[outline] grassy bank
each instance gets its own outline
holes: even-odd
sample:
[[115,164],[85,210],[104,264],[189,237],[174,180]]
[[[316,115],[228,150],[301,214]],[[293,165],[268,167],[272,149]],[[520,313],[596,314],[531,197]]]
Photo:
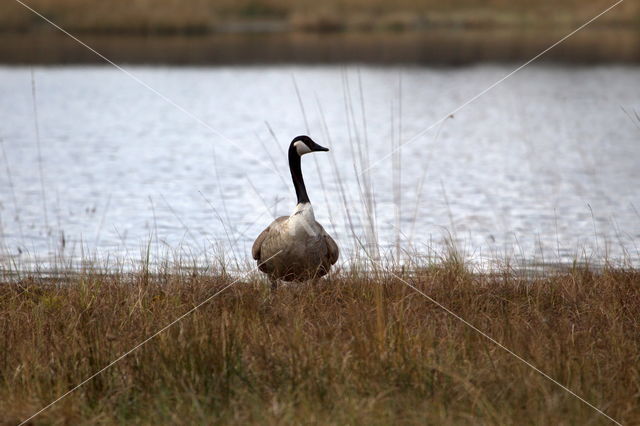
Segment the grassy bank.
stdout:
[[[284,286],[272,295],[261,278],[252,276],[242,280],[36,418],[35,424],[192,423],[328,424],[414,424],[608,424],[608,420],[477,333],[386,272],[366,273],[341,272],[315,286],[308,284]],[[520,273],[472,274],[454,260],[400,272],[408,281],[616,419],[628,424],[640,422],[640,272],[608,269],[596,273],[583,268],[544,277],[525,277]],[[173,273],[150,275],[143,271],[131,274],[102,274],[90,272],[55,279],[29,278],[0,284],[0,414],[7,425],[24,419],[234,280],[225,274]]]
[[[42,13],[66,29],[75,32],[162,33],[205,33],[221,31],[247,32],[290,31],[341,31],[414,30],[443,27],[494,28],[563,27],[580,25],[614,3],[606,0],[572,1],[543,0],[520,2],[504,0],[466,0],[453,3],[448,2],[404,0],[393,1],[377,0],[373,1],[357,0],[344,1],[332,0],[326,2],[281,0],[191,0],[187,2],[176,0],[141,0],[134,2],[126,0],[93,1],[77,0],[25,0],[25,3]],[[39,18],[13,0],[0,4],[0,30],[5,31],[38,31],[47,25]],[[598,20],[597,25],[640,27],[640,5],[636,2],[625,2]]]

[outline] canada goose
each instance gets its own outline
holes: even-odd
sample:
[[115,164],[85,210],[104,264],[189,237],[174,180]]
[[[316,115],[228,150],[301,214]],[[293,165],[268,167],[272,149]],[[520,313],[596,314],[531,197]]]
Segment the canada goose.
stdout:
[[317,144],[309,136],[297,136],[291,143],[288,150],[288,158],[291,175],[297,198],[297,204],[291,216],[283,216],[276,219],[257,237],[252,247],[252,256],[257,262],[260,270],[268,275],[273,289],[277,288],[277,280],[290,281],[302,281],[324,276],[338,259],[340,250],[335,242],[315,219],[313,209],[308,197],[301,169],[301,156],[307,153],[330,150]]

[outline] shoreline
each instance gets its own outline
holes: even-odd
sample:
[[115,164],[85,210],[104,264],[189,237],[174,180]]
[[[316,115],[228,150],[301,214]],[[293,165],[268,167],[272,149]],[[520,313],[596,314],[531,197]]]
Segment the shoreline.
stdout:
[[[572,30],[564,29],[441,29],[422,31],[394,32],[337,32],[321,33],[299,32],[232,32],[201,35],[125,35],[82,33],[78,35],[81,40],[116,63],[138,64],[191,65],[330,64],[407,64],[457,66],[482,62],[516,62],[530,59],[568,34]],[[547,53],[539,61],[565,64],[640,63],[640,32],[629,28],[615,29],[604,27],[585,28]],[[53,29],[39,32],[17,33],[0,33],[0,63],[7,65],[93,64],[105,62],[69,37]]]

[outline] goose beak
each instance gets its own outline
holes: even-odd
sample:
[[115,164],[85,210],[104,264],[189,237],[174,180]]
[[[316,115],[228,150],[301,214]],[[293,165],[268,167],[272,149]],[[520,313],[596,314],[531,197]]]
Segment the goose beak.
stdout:
[[329,148],[323,147],[319,145],[316,144],[315,148],[314,146],[314,151],[328,152],[329,150]]

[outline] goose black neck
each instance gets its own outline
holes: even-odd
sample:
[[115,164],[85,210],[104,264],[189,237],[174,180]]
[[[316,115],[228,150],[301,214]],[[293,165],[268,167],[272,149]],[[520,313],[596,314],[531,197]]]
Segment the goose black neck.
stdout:
[[307,194],[305,185],[301,169],[301,157],[297,153],[293,143],[289,149],[288,156],[290,170],[294,187],[296,192],[297,200],[297,204],[304,203],[309,203],[310,201]]

